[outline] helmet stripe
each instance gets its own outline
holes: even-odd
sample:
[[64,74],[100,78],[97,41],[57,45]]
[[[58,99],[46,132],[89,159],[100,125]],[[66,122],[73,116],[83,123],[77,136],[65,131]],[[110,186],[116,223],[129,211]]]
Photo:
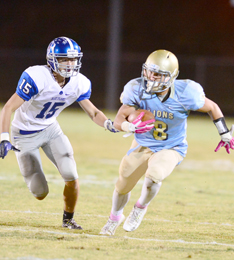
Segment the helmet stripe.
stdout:
[[56,45],[54,42],[51,47],[51,51],[54,55],[54,49]]
[[69,38],[65,37],[63,38],[66,39],[68,42],[70,46],[71,50],[74,50],[74,47],[72,42]]

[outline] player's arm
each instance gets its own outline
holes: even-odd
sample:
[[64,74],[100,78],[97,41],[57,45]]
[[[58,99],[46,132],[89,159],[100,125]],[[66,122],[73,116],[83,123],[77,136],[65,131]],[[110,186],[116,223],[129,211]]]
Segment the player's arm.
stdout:
[[9,132],[11,120],[11,117],[12,113],[24,103],[24,99],[20,98],[16,93],[12,95],[12,96],[7,102],[4,106],[1,112],[0,123],[1,142],[0,145],[0,158],[2,158],[3,159],[7,154],[9,150],[18,151],[20,151],[14,147],[10,142]]
[[4,106],[1,112],[0,126],[0,130],[1,134],[4,133],[9,133],[10,126],[11,120],[11,116],[15,110],[19,108],[24,102],[24,100],[15,93],[14,93]]
[[219,133],[221,137],[221,140],[215,150],[216,153],[220,148],[224,146],[226,149],[227,153],[230,153],[230,148],[233,149],[234,149],[234,138],[232,137],[233,127],[232,128],[230,132],[226,124],[225,119],[221,110],[217,104],[211,100],[210,100],[207,98],[205,98],[205,103],[203,107],[198,110],[200,112],[204,112],[208,113],[217,128]]
[[102,127],[103,127],[111,132],[115,133],[119,131],[118,130],[114,128],[113,123],[111,120],[106,117],[104,113],[95,106],[93,104],[90,100],[86,99],[83,100],[78,102],[81,107],[96,124]]
[[102,111],[101,111],[95,106],[93,104],[90,100],[86,99],[81,101],[80,100],[79,104],[81,107],[94,122],[98,125],[102,127],[104,127],[104,123],[107,119],[107,118]]
[[216,120],[222,117],[224,117],[222,112],[218,105],[214,102],[211,100],[207,98],[205,98],[205,102],[203,106],[203,107],[196,111],[207,113],[208,113],[212,120]]
[[123,104],[119,109],[114,121],[114,127],[119,130],[122,131],[128,132],[122,129],[122,125],[125,121],[127,124],[127,119],[130,114],[135,111],[135,108],[131,106],[125,105]]

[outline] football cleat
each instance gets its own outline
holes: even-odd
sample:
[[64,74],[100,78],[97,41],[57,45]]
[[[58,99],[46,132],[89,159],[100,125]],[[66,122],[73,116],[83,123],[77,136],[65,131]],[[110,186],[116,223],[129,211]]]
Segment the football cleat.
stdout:
[[124,215],[121,215],[121,217],[119,221],[114,221],[109,218],[107,222],[99,234],[104,235],[110,235],[110,236],[115,234],[115,232],[118,226],[124,221],[125,217]]
[[134,207],[125,221],[123,226],[124,230],[129,231],[129,232],[132,231],[136,230],[139,226],[140,225],[147,210],[147,207],[143,209],[139,208],[135,206]]
[[82,230],[83,228],[77,224],[75,220],[73,218],[71,219],[64,219],[63,222],[62,227],[64,227],[70,229],[75,229]]

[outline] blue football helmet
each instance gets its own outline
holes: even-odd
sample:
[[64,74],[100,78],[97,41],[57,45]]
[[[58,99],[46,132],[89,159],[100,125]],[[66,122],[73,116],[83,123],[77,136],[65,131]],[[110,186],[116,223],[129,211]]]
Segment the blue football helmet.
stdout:
[[[73,40],[69,38],[65,37],[58,37],[53,40],[49,45],[47,49],[46,60],[47,58],[47,63],[51,68],[51,69],[57,73],[58,73],[63,77],[67,78],[72,76],[76,76],[78,74],[81,67],[81,59],[83,55],[83,54],[79,45]],[[58,58],[68,58],[73,59],[74,63],[73,65],[64,65],[60,63],[59,62]]]

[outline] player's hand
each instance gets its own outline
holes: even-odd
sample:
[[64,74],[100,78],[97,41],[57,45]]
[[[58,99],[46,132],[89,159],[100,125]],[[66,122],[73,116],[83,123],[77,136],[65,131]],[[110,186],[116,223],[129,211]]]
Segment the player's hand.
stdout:
[[221,136],[221,140],[215,150],[215,152],[219,151],[221,147],[225,147],[226,150],[229,155],[230,153],[230,148],[233,149],[234,149],[234,139],[232,135],[234,129],[234,125],[233,124],[230,130],[231,131],[222,135]]
[[144,112],[143,112],[141,113],[140,113],[138,117],[132,122],[132,124],[134,127],[133,132],[140,134],[143,133],[150,131],[154,126],[154,124],[152,124],[156,121],[153,119],[145,121],[141,121],[142,117],[144,116]]
[[4,158],[7,154],[9,150],[11,150],[19,152],[21,151],[19,150],[12,145],[9,141],[5,140],[3,140],[0,144],[0,158],[4,159]]
[[134,133],[140,134],[145,133],[151,130],[154,126],[155,119],[153,119],[145,121],[141,121],[142,117],[144,116],[144,112],[143,112],[138,115],[138,116],[132,123],[126,122],[128,121],[123,122],[123,123],[121,126],[124,131],[129,133],[123,136],[126,137]]
[[113,122],[109,119],[107,119],[104,123],[104,127],[105,129],[110,131],[110,132],[114,133],[121,132],[113,126]]

